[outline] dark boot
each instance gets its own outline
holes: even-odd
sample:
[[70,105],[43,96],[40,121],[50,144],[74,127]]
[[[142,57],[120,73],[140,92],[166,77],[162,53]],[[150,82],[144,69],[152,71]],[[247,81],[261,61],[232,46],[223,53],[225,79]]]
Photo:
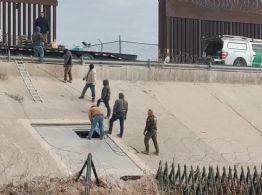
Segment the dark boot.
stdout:
[[158,156],[159,154],[159,152],[154,152],[154,154]]
[[110,119],[109,124],[109,129],[108,134],[112,134],[113,123]]

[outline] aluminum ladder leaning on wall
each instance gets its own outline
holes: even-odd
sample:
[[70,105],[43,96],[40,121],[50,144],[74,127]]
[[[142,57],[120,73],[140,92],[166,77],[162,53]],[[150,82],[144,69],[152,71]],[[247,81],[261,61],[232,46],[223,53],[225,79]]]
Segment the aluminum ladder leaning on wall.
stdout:
[[37,90],[34,86],[32,82],[31,78],[26,68],[24,63],[22,62],[24,61],[15,61],[17,67],[24,82],[28,90],[32,97],[35,102],[43,102],[43,101]]

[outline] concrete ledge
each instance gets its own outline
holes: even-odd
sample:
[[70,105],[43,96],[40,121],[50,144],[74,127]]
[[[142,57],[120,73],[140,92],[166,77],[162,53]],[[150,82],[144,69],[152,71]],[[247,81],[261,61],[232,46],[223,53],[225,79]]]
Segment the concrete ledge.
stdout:
[[[243,70],[233,70],[193,69],[187,69],[179,67],[141,67],[129,65],[123,66],[96,65],[97,75],[99,80],[107,79],[112,80],[118,80],[141,81],[170,81],[183,82],[206,83],[220,83],[243,84],[262,84],[262,72],[250,72]],[[63,79],[64,69],[62,65],[38,64],[25,64],[31,76],[36,77],[51,77],[59,79]],[[10,76],[20,76],[15,63],[0,62],[0,74]],[[84,65],[74,65],[72,72],[74,78],[82,79],[88,70],[88,66]]]
[[123,152],[140,168],[143,172],[145,175],[149,175],[153,174],[153,172],[137,155],[129,151],[127,147],[120,138],[117,138],[111,135],[107,135],[111,138],[110,139],[114,141],[116,145],[118,145]]
[[80,120],[72,119],[74,120],[70,119],[32,119],[34,120],[30,120],[32,126],[61,126],[65,125],[69,126],[74,125],[89,125],[91,124],[89,120]]

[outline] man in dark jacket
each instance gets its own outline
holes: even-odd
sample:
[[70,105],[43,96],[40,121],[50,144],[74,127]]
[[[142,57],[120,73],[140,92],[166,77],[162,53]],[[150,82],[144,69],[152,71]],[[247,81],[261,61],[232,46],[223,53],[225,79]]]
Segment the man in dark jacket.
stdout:
[[109,81],[107,80],[103,80],[103,86],[104,86],[102,90],[101,97],[98,101],[97,104],[98,108],[101,102],[103,102],[107,109],[107,118],[109,118],[111,113],[111,109],[109,103],[110,98],[111,94],[111,91],[109,85]]
[[110,122],[109,129],[109,134],[112,134],[113,123],[117,120],[119,120],[120,124],[120,134],[118,134],[118,137],[122,138],[124,131],[124,120],[126,120],[127,113],[128,109],[128,102],[124,99],[124,95],[123,93],[119,93],[119,99],[115,101],[112,118],[111,117],[109,124]]
[[35,30],[32,36],[33,46],[34,55],[35,57],[39,57],[40,58],[40,62],[43,62],[44,52],[44,38],[42,34],[40,32],[40,27],[37,26],[35,29]]
[[144,136],[145,134],[144,142],[146,150],[141,153],[143,153],[148,155],[149,153],[149,143],[150,139],[152,139],[155,147],[156,152],[154,153],[157,155],[159,155],[159,149],[157,141],[157,120],[153,113],[153,112],[150,108],[148,111],[148,115],[146,123],[146,126],[144,130]]
[[68,74],[69,78],[68,82],[71,83],[72,83],[72,72],[71,74],[72,66],[72,54],[70,50],[66,49],[65,51],[64,58],[64,81],[66,84],[67,80],[67,76]]
[[44,12],[41,12],[40,15],[41,16],[37,18],[34,25],[35,29],[38,25],[41,29],[41,33],[43,34],[46,44],[47,42],[47,35],[49,31],[49,25],[48,21],[45,17]]

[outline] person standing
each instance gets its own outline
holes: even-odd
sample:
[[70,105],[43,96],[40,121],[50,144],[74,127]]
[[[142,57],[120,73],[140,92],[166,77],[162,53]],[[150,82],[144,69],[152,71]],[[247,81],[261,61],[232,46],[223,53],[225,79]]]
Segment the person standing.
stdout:
[[153,112],[150,108],[148,111],[148,116],[146,122],[146,126],[144,130],[144,136],[145,134],[144,142],[146,150],[141,152],[147,155],[149,154],[149,143],[150,139],[152,139],[155,147],[156,152],[154,153],[157,155],[159,155],[159,149],[157,141],[157,120],[153,113]]
[[45,43],[49,42],[47,40],[47,35],[49,32],[49,23],[47,19],[45,17],[44,12],[40,12],[40,15],[36,20],[34,24],[34,27],[39,26],[41,28],[41,32],[43,35],[45,42]]
[[124,129],[124,120],[126,120],[128,108],[128,102],[124,99],[124,95],[123,93],[119,93],[119,99],[115,101],[115,102],[113,110],[113,114],[109,122],[109,134],[112,134],[113,123],[117,120],[119,120],[120,124],[120,134],[118,134],[118,137],[122,138],[123,137]]
[[103,126],[104,115],[102,109],[96,106],[97,105],[92,105],[90,108],[88,113],[89,119],[91,122],[91,127],[88,137],[89,140],[91,140],[93,135],[94,131],[96,131],[96,127],[98,126],[100,131],[100,139],[103,139],[104,133],[104,124]]
[[96,76],[96,71],[94,67],[94,64],[90,64],[89,66],[89,70],[87,74],[87,75],[82,79],[86,81],[86,83],[79,98],[79,99],[83,99],[88,88],[90,87],[91,91],[92,98],[92,102],[96,101],[95,100],[95,92]]
[[34,55],[35,57],[39,57],[39,59],[41,63],[43,62],[44,54],[44,38],[40,31],[41,30],[39,26],[36,26],[35,30],[32,36],[32,40],[33,42],[32,46],[33,46]]
[[65,51],[64,58],[64,81],[66,84],[67,80],[67,76],[68,74],[69,78],[68,82],[71,83],[72,83],[72,72],[71,74],[72,66],[72,54],[70,50],[66,49]]
[[111,94],[111,91],[109,85],[109,81],[107,80],[103,80],[103,88],[101,93],[101,97],[97,102],[97,106],[99,107],[101,102],[103,102],[107,109],[107,118],[109,118],[111,113],[111,109],[109,103],[110,98]]

